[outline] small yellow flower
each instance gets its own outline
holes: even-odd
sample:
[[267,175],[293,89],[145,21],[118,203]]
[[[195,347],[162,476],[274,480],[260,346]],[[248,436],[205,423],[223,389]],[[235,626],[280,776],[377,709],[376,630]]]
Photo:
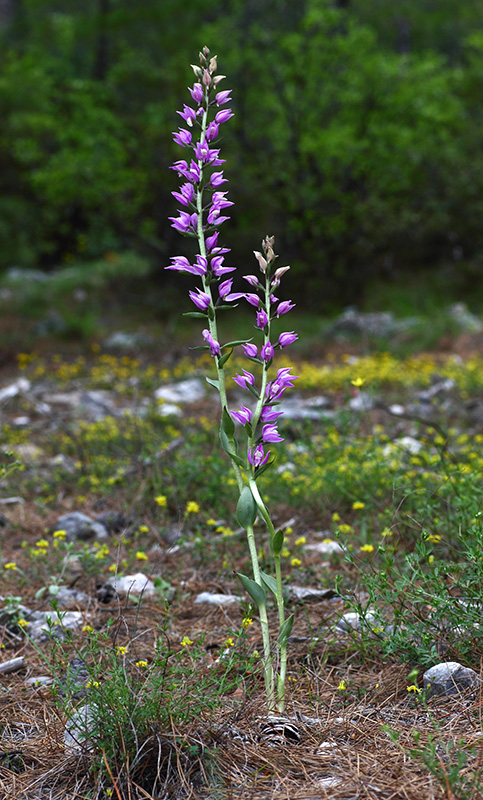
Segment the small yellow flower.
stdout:
[[148,560],[148,556],[142,551],[137,551],[135,556],[137,560],[144,561]]
[[294,543],[296,545],[301,545],[306,543],[306,538],[305,536],[301,536],[296,539]]
[[91,632],[94,630],[92,626],[88,625],[84,625],[82,629],[83,632]]
[[355,510],[359,510],[364,508],[365,507],[365,503],[360,501],[354,501],[352,505],[352,509]]
[[186,507],[186,514],[194,513],[198,513],[200,511],[200,507],[199,504],[195,501],[188,501]]
[[18,625],[22,628],[23,628],[27,627],[30,623],[26,620],[22,618],[21,617],[18,621]]
[[290,556],[290,551],[287,547],[283,547],[280,554],[282,558],[283,557],[286,558]]
[[341,691],[345,691],[346,689],[346,685],[344,680],[341,680],[338,686],[338,690]]
[[118,655],[125,655],[125,654],[127,651],[127,646],[117,646],[116,650]]
[[218,524],[216,520],[212,518],[208,518],[206,521],[206,524],[212,526],[216,525]]
[[234,647],[235,644],[233,639],[234,638],[230,637],[226,640],[225,641],[225,646],[230,647]]
[[193,644],[193,642],[188,636],[184,636],[182,640],[181,641],[181,646],[186,647]]
[[86,688],[94,687],[98,687],[102,684],[98,681],[88,681],[86,684]]
[[385,527],[381,533],[382,538],[383,537],[389,537],[393,535],[393,533],[390,529],[386,527],[386,529]]
[[286,527],[284,533],[286,536],[290,536],[293,532],[293,528],[291,526],[287,526],[289,527]]
[[441,540],[442,536],[438,534],[426,534],[425,536],[425,540],[433,543],[437,543]]
[[16,562],[9,562],[5,564],[4,565],[4,569],[7,570],[15,570],[17,569],[17,565]]
[[360,377],[354,378],[356,379],[351,380],[351,384],[356,387],[359,388],[365,383],[365,379],[364,379]]
[[428,558],[428,563],[430,564],[434,563],[435,558],[434,555],[431,554]]
[[422,689],[418,687],[414,684],[407,686],[407,691],[411,693],[421,693],[422,691]]
[[250,618],[244,618],[242,622],[242,627],[246,629],[253,624],[253,620]]
[[147,668],[148,666],[148,662],[145,660],[141,660],[135,663],[136,666],[142,668]]
[[302,562],[301,561],[301,560],[295,557],[291,559],[291,565],[294,567],[300,566]]
[[161,507],[163,508],[167,506],[167,497],[163,495],[159,495],[154,498],[156,504]]
[[140,525],[138,529],[140,533],[148,533],[150,529],[149,530],[149,526],[145,525]]
[[366,544],[362,546],[361,545],[360,550],[361,552],[365,552],[372,553],[374,550],[374,546],[371,544]]
[[340,516],[337,512],[334,512],[332,515],[332,521],[336,522],[340,521],[341,517]]
[[49,542],[48,541],[44,539],[39,539],[35,544],[36,547],[39,548],[48,548],[49,544]]
[[59,540],[64,540],[66,536],[67,535],[65,530],[56,530],[53,534],[53,538]]
[[354,529],[349,524],[343,523],[339,525],[338,529],[339,533],[346,534],[348,534],[354,532]]

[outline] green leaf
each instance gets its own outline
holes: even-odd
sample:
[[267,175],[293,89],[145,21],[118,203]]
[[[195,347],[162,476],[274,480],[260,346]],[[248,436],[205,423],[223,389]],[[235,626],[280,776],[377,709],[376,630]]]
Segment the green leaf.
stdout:
[[284,534],[282,530],[278,530],[272,538],[272,549],[275,556],[279,555],[282,549],[284,540]]
[[185,312],[181,315],[194,318],[201,318],[205,319],[208,315],[202,312]]
[[223,430],[229,438],[233,437],[235,430],[235,424],[226,407],[223,408],[221,424]]
[[284,644],[290,635],[293,627],[294,619],[294,614],[291,614],[285,621],[282,626],[279,633],[278,639],[280,644]]
[[263,583],[272,593],[276,597],[277,595],[277,582],[274,577],[263,572],[261,572],[260,575]]
[[216,379],[212,379],[208,377],[205,378],[205,379],[208,384],[209,384],[218,390],[219,390],[220,386],[219,380]]
[[249,487],[245,486],[242,491],[239,498],[236,510],[236,517],[240,525],[245,529],[253,525],[257,516],[258,510],[255,500]]
[[259,609],[266,605],[266,593],[264,588],[248,577],[240,573],[236,573],[246,591],[253,600],[258,608]]
[[255,475],[258,480],[259,475],[260,476],[274,463],[275,459],[276,458],[272,458],[265,464],[260,467],[257,467],[255,471]]
[[239,340],[231,341],[227,343],[222,345],[222,350],[223,348],[239,346],[240,345],[245,344],[252,341],[252,339],[247,340],[243,339],[244,340]]
[[[246,468],[246,463],[231,449],[229,440],[224,430],[220,427],[219,435],[222,446],[224,450],[234,462],[244,469]],[[237,444],[235,439],[234,441],[235,449]]]
[[224,355],[220,358],[219,357],[218,363],[219,369],[220,367],[221,369],[231,356],[234,350],[230,350],[229,352]]

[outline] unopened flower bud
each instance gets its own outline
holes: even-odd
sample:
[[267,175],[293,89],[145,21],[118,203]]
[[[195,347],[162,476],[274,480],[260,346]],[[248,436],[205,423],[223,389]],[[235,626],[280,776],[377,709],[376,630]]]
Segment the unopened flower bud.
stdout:
[[290,269],[290,265],[285,267],[281,267],[276,270],[273,277],[273,283],[277,282],[278,283],[286,272]]
[[264,252],[267,262],[269,263],[275,258],[275,254],[273,248],[275,237],[273,236],[266,236],[262,243],[262,248]]
[[209,70],[204,69],[203,71],[202,82],[206,87],[210,86],[212,82],[212,79],[208,71]]
[[197,79],[201,79],[203,72],[201,68],[199,66],[195,65],[191,64],[193,65],[190,65],[194,72],[195,76]]
[[215,55],[216,56],[212,57],[209,63],[209,67],[208,68],[211,75],[212,75],[216,72],[217,66],[217,56]]
[[209,48],[205,45],[203,48],[202,53],[205,58],[209,58],[208,57],[210,53],[210,52]]
[[256,258],[259,264],[260,268],[263,273],[265,273],[268,265],[266,260],[259,251],[253,251]]
[[213,78],[213,86],[216,87],[222,80],[226,78],[226,76],[224,75],[218,75]]

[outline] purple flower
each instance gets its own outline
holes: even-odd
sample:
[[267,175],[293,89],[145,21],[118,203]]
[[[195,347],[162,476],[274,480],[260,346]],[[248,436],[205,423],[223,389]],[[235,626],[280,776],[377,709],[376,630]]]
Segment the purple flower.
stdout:
[[296,305],[289,300],[286,301],[283,301],[278,305],[276,314],[278,318],[279,317],[287,313]]
[[223,192],[215,191],[212,196],[212,205],[221,210],[222,209],[234,205],[234,203],[226,199],[227,191]]
[[218,288],[219,296],[223,299],[225,299],[228,294],[230,293],[233,282],[233,279],[229,279],[225,281],[221,283],[220,283]]
[[196,266],[199,271],[199,273],[197,274],[203,275],[207,273],[208,266],[208,262],[207,259],[200,254],[196,254]]
[[239,411],[231,412],[232,417],[241,424],[244,425],[251,422],[252,416],[252,411],[246,407],[242,405]]
[[292,388],[294,384],[293,383],[298,377],[289,374],[292,367],[278,369],[276,378],[274,380],[267,384],[266,391],[267,399],[271,402],[279,399],[283,394],[287,388]]
[[215,188],[222,185],[224,183],[228,181],[223,176],[223,172],[214,172],[211,176],[209,183],[210,186]]
[[172,192],[172,194],[182,205],[187,206],[194,201],[195,193],[193,184],[188,182],[182,185],[179,192]]
[[219,126],[216,122],[212,122],[208,125],[205,136],[207,141],[212,141],[216,139],[219,133]]
[[258,280],[258,278],[254,275],[246,275],[242,277],[245,280],[251,285],[255,288],[261,287],[261,285]]
[[246,343],[242,345],[242,348],[246,356],[252,358],[256,358],[258,354],[258,349],[256,345],[252,343]]
[[211,256],[211,268],[213,273],[216,277],[220,277],[235,270],[235,267],[229,267],[223,266],[224,256],[221,255]]
[[191,145],[192,140],[192,136],[191,132],[184,129],[179,128],[178,132],[173,132],[173,139],[176,144],[183,146],[187,146]]
[[298,339],[298,335],[293,331],[289,332],[284,332],[280,334],[278,341],[278,345],[282,348],[290,345]]
[[202,332],[202,335],[205,341],[209,345],[210,351],[212,356],[220,356],[220,345],[213,337],[208,329],[204,329]]
[[261,357],[265,362],[269,362],[273,359],[274,353],[274,347],[268,340],[261,349]]
[[208,214],[207,220],[208,224],[213,225],[219,225],[226,221],[230,219],[228,216],[220,216],[220,209],[216,207],[212,206]]
[[195,83],[192,89],[188,88],[193,100],[200,105],[203,100],[204,92],[202,84],[198,83]]
[[207,238],[205,243],[206,245],[207,252],[210,253],[217,244],[219,233],[218,231],[215,231],[211,236]]
[[250,464],[256,468],[261,466],[265,464],[268,460],[270,455],[270,450],[265,455],[264,451],[263,446],[264,445],[260,444],[255,447],[253,452],[251,447],[248,448],[248,460]]
[[243,369],[244,376],[242,376],[237,373],[235,377],[233,377],[234,382],[242,388],[247,388],[247,386],[254,386],[255,382],[255,378],[253,374]]
[[241,295],[246,299],[248,303],[257,308],[258,308],[260,304],[260,300],[258,295],[251,293],[245,293]]
[[265,311],[266,310],[261,309],[263,310],[258,311],[256,317],[256,324],[258,328],[263,329],[268,323],[268,317]]
[[185,104],[183,107],[183,111],[177,111],[176,113],[180,115],[186,122],[191,128],[196,119],[196,114],[195,110]]
[[189,291],[189,295],[193,303],[202,311],[206,311],[209,307],[211,303],[210,296],[206,293],[197,288],[196,292],[192,291]]
[[262,431],[262,437],[264,442],[271,443],[275,443],[283,441],[283,439],[280,435],[277,429],[276,424],[264,424]]
[[[191,265],[186,257],[182,256],[176,256],[171,258],[173,263],[165,268],[171,270],[193,274],[200,276],[206,274],[206,266],[204,269],[201,263],[198,263],[194,265]],[[202,257],[197,256],[197,259]]]
[[190,214],[186,212],[179,210],[180,216],[176,218],[168,217],[172,222],[172,227],[179,231],[183,233],[190,232],[196,232],[197,226],[197,213]]
[[269,406],[263,406],[260,416],[260,421],[263,423],[271,423],[276,422],[279,416],[283,415],[283,411],[276,411],[273,407]]
[[234,116],[234,112],[230,109],[225,109],[218,112],[215,117],[215,121],[218,125],[222,124],[227,121],[233,116]]
[[194,149],[194,154],[197,159],[205,164],[209,164],[215,159],[217,154],[219,151],[210,150],[209,145],[206,139],[202,143],[197,143]]
[[230,96],[232,90],[226,90],[220,92],[216,94],[215,98],[215,102],[217,106],[223,105],[231,99]]

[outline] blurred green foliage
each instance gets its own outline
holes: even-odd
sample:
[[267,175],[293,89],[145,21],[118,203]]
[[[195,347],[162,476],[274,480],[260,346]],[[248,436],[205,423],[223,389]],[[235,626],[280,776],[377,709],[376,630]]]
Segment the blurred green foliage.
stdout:
[[384,5],[377,0],[305,0],[296,4],[287,0],[163,0],[84,0],[8,0],[0,8],[0,107],[4,122],[0,136],[0,271],[14,265],[50,268],[75,261],[94,262],[109,252],[127,249],[151,260],[167,284],[171,278],[160,270],[182,245],[165,220],[176,208],[170,193],[177,181],[169,166],[180,154],[170,137],[178,122],[175,111],[187,100],[186,87],[193,81],[188,65],[205,42],[217,53],[227,88],[233,88],[235,117],[222,133],[232,196],[237,205],[228,235],[238,264],[267,232],[277,235],[278,249],[292,265],[302,293],[320,308],[338,302],[360,302],[371,280],[394,276],[402,268],[453,264],[463,292],[471,293],[482,257],[483,150],[481,146],[483,63],[483,10],[478,0],[456,5],[450,0],[434,0],[430,7],[413,0]]

